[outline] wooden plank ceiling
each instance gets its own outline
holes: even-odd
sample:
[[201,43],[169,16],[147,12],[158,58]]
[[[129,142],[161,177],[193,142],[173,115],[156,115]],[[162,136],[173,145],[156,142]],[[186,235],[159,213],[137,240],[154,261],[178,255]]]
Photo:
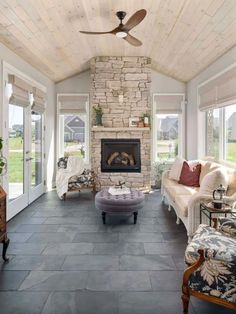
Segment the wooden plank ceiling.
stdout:
[[[0,0],[0,41],[29,63],[55,81],[59,81],[89,68],[89,59],[95,56],[147,56],[152,58],[153,68],[165,74],[183,81],[188,81],[236,44],[236,0],[88,0]],[[117,38],[113,35],[106,35],[92,36],[80,34],[78,30],[99,31],[109,31],[118,25],[118,20],[114,13],[119,10],[127,11],[127,19],[136,11],[142,8],[147,9],[147,16],[131,33],[143,42],[142,47],[133,47],[123,40]]]

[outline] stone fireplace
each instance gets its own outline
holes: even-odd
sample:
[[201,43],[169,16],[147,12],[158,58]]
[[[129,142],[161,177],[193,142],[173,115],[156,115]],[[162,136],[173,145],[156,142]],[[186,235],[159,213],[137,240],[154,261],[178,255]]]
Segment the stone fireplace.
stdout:
[[[91,107],[91,161],[92,168],[96,171],[102,187],[113,185],[121,179],[125,181],[127,186],[140,188],[145,187],[150,187],[151,151],[151,132],[149,127],[141,128],[129,126],[129,118],[137,118],[142,117],[144,113],[151,114],[150,93],[151,76],[150,59],[146,57],[96,57],[91,60],[91,106],[95,106],[99,104],[103,110],[103,127],[95,127],[95,117]],[[131,151],[131,147],[127,150],[121,148],[113,150],[108,150],[104,156],[103,145],[110,141],[123,143],[131,141],[138,143],[139,151]]]
[[141,172],[141,167],[140,144],[140,139],[101,139],[101,172]]

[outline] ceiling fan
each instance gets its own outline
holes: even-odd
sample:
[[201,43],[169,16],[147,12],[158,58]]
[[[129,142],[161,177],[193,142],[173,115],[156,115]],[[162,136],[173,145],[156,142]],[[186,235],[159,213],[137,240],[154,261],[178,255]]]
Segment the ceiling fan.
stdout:
[[139,24],[144,18],[146,14],[147,13],[145,9],[141,9],[132,15],[126,23],[124,25],[122,22],[126,15],[126,12],[122,11],[118,11],[115,15],[119,18],[120,22],[119,26],[112,30],[107,32],[98,32],[80,31],[81,33],[86,34],[92,35],[107,34],[112,34],[119,38],[121,38],[125,40],[134,46],[141,46],[142,42],[136,38],[129,34],[129,31]]

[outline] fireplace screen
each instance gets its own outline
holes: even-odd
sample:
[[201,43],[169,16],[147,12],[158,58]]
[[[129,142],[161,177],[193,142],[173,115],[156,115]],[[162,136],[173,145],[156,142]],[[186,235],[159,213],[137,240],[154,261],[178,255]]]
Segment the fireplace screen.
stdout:
[[140,139],[101,139],[101,172],[141,172],[141,168],[140,145]]

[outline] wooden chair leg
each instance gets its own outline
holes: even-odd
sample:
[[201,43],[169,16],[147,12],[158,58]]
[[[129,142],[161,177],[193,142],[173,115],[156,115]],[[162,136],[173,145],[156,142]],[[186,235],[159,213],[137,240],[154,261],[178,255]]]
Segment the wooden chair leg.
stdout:
[[102,212],[102,216],[103,224],[107,223],[106,222],[106,212]]
[[133,213],[134,217],[134,225],[135,223],[136,225],[137,221],[138,212],[135,212]]
[[66,193],[64,193],[63,198],[64,202],[66,199]]
[[183,314],[188,314],[188,310],[190,297],[188,294],[184,294],[183,292],[181,299],[182,297],[183,309]]
[[10,259],[6,256],[7,249],[9,245],[10,240],[7,238],[2,241],[3,244],[2,257],[5,262],[6,262]]

